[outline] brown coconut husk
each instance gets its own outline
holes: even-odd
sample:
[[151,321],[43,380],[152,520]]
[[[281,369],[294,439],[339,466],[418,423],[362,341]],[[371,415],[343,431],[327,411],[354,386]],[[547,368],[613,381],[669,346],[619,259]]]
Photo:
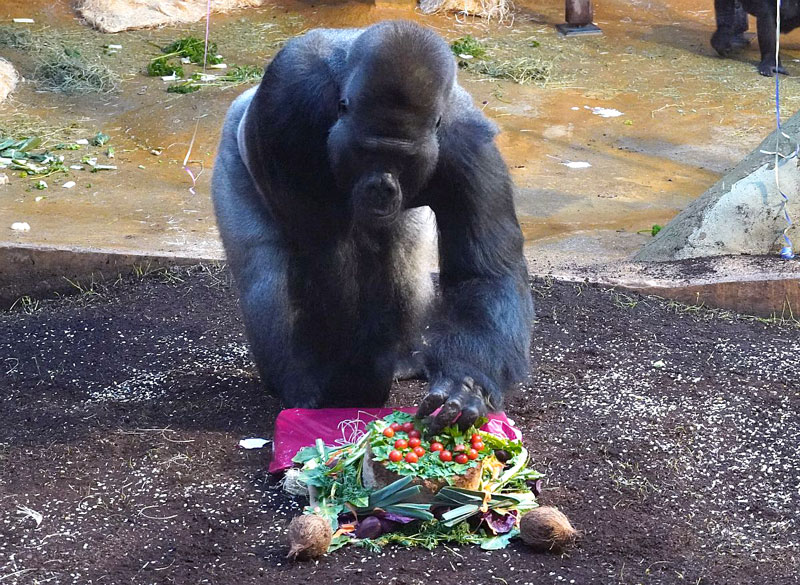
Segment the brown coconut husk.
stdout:
[[290,548],[287,558],[294,560],[307,560],[319,557],[327,552],[332,539],[332,529],[329,521],[319,515],[303,515],[294,518],[290,523],[288,532],[290,544]]
[[542,552],[552,551],[558,553],[574,545],[579,536],[578,531],[574,529],[567,517],[555,507],[541,506],[526,513],[520,520],[520,536],[525,543],[535,550]]

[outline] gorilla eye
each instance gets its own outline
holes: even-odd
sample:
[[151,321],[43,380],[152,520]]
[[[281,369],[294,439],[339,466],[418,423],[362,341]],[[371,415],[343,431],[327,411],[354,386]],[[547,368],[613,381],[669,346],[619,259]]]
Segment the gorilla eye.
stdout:
[[441,116],[437,119],[435,126],[436,130],[437,129],[440,127],[442,119]]
[[347,99],[345,98],[344,98],[339,101],[338,107],[338,111],[339,115],[342,115],[347,112],[348,107],[349,103]]

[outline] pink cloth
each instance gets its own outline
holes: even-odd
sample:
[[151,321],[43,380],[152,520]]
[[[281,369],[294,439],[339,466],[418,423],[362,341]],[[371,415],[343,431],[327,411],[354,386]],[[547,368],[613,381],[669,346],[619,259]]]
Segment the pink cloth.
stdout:
[[[292,459],[301,448],[313,445],[317,439],[322,439],[326,445],[342,445],[352,443],[362,436],[370,422],[386,416],[395,410],[415,414],[416,408],[391,408],[365,409],[345,408],[343,409],[288,409],[280,412],[276,421],[273,442],[273,458],[269,467],[269,473],[281,472],[293,466]],[[480,429],[510,439],[521,440],[521,432],[511,424],[504,413],[491,413],[487,424]]]

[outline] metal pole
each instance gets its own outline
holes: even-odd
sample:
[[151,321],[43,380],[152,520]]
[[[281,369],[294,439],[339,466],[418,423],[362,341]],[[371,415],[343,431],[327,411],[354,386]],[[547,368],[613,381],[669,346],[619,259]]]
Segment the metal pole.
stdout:
[[600,28],[593,24],[593,9],[591,0],[565,0],[565,17],[566,23],[557,26],[558,31],[567,36],[602,34]]
[[593,10],[591,0],[566,0],[565,15],[567,24],[578,26],[584,26],[592,23],[593,15]]

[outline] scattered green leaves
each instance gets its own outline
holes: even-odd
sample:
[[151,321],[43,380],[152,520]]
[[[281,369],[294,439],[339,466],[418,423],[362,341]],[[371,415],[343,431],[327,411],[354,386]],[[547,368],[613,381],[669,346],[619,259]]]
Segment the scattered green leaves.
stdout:
[[218,64],[223,62],[223,59],[217,55],[218,51],[217,43],[208,41],[207,52],[204,40],[199,38],[189,36],[189,37],[180,38],[161,49],[169,57],[187,58],[194,64],[202,65],[204,54],[208,55],[206,62],[208,64]]
[[457,57],[462,57],[463,55],[467,55],[473,58],[480,59],[486,55],[486,51],[483,45],[471,35],[467,35],[458,39],[457,39],[450,45],[453,52]]
[[147,68],[147,72],[149,76],[170,76],[174,74],[177,77],[184,77],[184,71],[182,66],[175,64],[168,63],[168,57],[164,56],[160,57],[157,57],[150,61]]
[[110,136],[99,131],[92,139],[91,143],[95,146],[101,146],[105,144],[110,140]]
[[197,84],[190,80],[182,83],[173,84],[167,87],[167,93],[185,94],[192,93],[200,89],[200,85]]

